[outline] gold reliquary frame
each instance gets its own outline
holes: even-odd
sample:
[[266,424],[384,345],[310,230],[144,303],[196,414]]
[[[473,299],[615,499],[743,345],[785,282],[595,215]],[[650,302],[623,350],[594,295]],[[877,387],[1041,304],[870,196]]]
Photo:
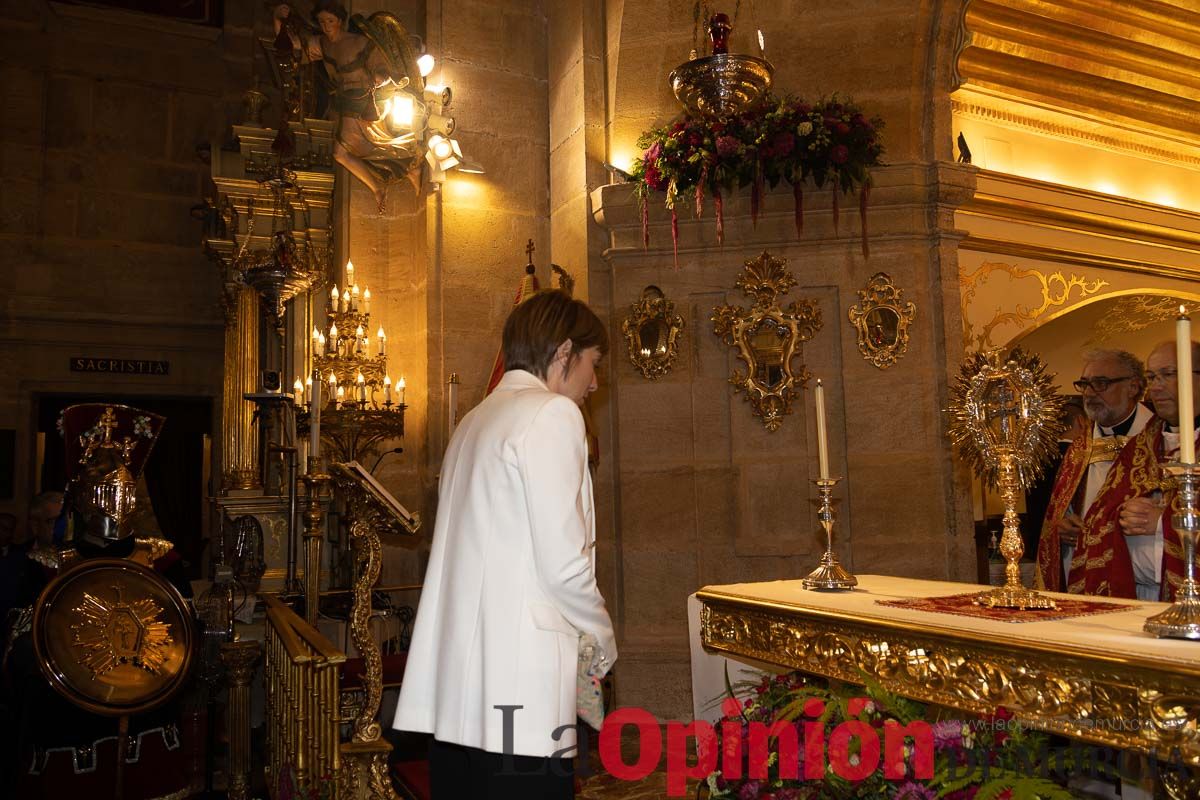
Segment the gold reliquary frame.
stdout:
[[909,326],[915,315],[915,304],[902,300],[902,291],[892,283],[891,277],[885,273],[875,273],[864,289],[858,290],[861,302],[848,309],[848,318],[857,331],[858,347],[864,358],[878,368],[885,369],[895,364],[906,351],[909,343]]
[[629,360],[646,379],[656,380],[669,372],[678,353],[680,335],[684,326],[683,318],[674,311],[674,306],[657,286],[649,285],[643,291],[640,299],[631,305],[630,312],[622,324]]
[[793,359],[802,354],[802,343],[812,338],[822,325],[820,310],[815,301],[803,297],[782,308],[778,299],[798,283],[786,266],[786,259],[777,258],[764,251],[761,255],[746,262],[735,284],[755,302],[750,309],[727,305],[715,307],[712,318],[714,332],[728,345],[735,348],[739,359],[746,364],[747,371],[735,370],[728,381],[751,403],[753,413],[760,418],[769,432],[780,428],[783,416],[791,412],[791,403],[797,390],[803,387],[811,376],[802,362],[797,369],[793,367]]

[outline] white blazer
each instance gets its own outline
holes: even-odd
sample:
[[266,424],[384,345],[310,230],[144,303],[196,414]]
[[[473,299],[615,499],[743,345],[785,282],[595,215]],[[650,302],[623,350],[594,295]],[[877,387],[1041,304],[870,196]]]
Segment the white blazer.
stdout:
[[[544,757],[575,746],[574,729],[553,736],[557,728],[575,723],[578,638],[582,631],[597,636],[605,670],[617,657],[613,627],[595,580],[593,501],[582,412],[569,398],[550,391],[545,383],[527,371],[508,370],[493,393],[462,419],[451,440],[443,463],[432,546],[395,719],[394,728],[433,733],[438,740],[492,751]],[[505,713],[495,706],[521,706],[509,713],[512,740],[505,742]]]

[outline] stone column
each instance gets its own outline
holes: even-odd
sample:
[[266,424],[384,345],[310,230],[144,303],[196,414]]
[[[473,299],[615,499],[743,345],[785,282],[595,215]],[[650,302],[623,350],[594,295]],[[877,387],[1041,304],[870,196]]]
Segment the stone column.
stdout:
[[229,746],[227,795],[230,800],[249,800],[251,760],[250,755],[250,684],[260,653],[260,643],[251,639],[221,644],[221,658],[227,670],[228,688],[227,733]]
[[239,284],[232,284],[227,287],[227,303],[224,370],[222,474],[224,490],[254,490],[262,488],[257,427],[253,422],[254,404],[244,399],[244,395],[257,389],[257,369],[259,346],[258,297],[252,288]]

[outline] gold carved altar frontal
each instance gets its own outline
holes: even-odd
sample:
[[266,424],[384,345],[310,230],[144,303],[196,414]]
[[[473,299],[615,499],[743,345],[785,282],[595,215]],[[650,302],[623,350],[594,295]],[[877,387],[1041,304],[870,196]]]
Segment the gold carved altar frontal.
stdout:
[[[1186,764],[1200,765],[1200,650],[1191,642],[1174,642],[1182,658],[1156,656],[1168,649],[1148,643],[1142,656],[1131,645],[1142,644],[1112,631],[1116,624],[1133,626],[1136,616],[1140,635],[1141,605],[1151,614],[1160,604],[1137,604],[1125,614],[1109,614],[1017,627],[986,620],[919,615],[930,622],[913,621],[919,611],[878,608],[873,601],[882,594],[918,596],[936,591],[870,591],[873,583],[925,585],[944,592],[948,584],[860,575],[860,584],[869,590],[834,595],[803,591],[797,581],[706,588],[696,594],[702,605],[700,639],[707,650],[854,683],[870,675],[889,691],[926,702],[977,714],[992,714],[999,706],[1011,710],[1022,724],[1098,744],[1156,754],[1165,761],[1175,749]],[[1072,631],[1057,639],[1047,634],[1047,626],[1069,626]],[[1094,627],[1097,639],[1094,647],[1079,644]]]
[[1131,605],[1089,600],[1073,600],[1055,599],[1055,609],[1017,609],[983,606],[974,602],[979,596],[978,591],[946,596],[897,600],[877,600],[877,604],[882,606],[912,609],[930,613],[953,614],[999,621],[1007,623],[1023,623],[1049,621],[1128,610],[1136,606]]

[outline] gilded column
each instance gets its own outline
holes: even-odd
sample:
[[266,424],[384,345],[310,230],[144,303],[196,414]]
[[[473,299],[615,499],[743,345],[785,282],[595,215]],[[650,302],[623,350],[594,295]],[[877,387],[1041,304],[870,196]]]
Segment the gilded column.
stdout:
[[231,800],[249,800],[251,795],[250,776],[251,765],[250,750],[250,684],[260,652],[260,643],[251,639],[221,644],[221,657],[227,671],[228,686],[227,733],[229,750],[227,797]]
[[259,455],[258,430],[253,419],[255,408],[253,403],[244,399],[244,395],[257,390],[257,368],[259,349],[259,312],[257,295],[252,288],[239,284],[227,285],[224,374],[223,421],[223,489],[262,489]]

